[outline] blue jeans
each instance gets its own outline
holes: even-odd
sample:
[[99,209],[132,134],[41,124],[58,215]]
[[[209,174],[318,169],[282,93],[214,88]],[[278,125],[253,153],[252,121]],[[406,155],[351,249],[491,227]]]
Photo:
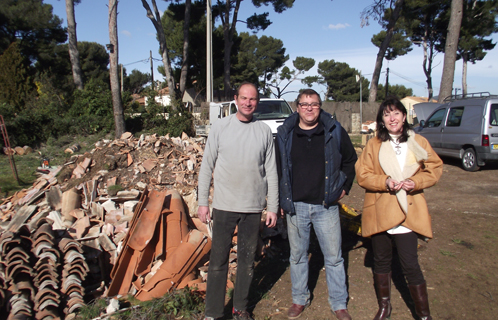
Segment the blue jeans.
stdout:
[[233,308],[243,311],[247,309],[249,290],[253,278],[254,260],[257,248],[261,218],[261,213],[241,213],[225,211],[213,209],[213,233],[207,282],[205,316],[208,317],[219,318],[223,317],[228,268],[230,250],[232,243],[232,238],[236,226],[238,226],[237,243],[237,270],[235,284],[233,294]]
[[327,210],[323,205],[308,204],[301,202],[295,202],[296,215],[287,214],[288,236],[291,250],[290,255],[290,265],[292,285],[292,291],[293,303],[301,305],[309,304],[310,294],[308,286],[308,251],[309,247],[311,226],[313,225],[324,259],[329,296],[328,300],[331,307],[334,311],[348,308],[346,304],[348,296],[346,285],[345,270],[342,256],[341,243],[342,242],[340,225],[339,210],[337,205],[330,206]]

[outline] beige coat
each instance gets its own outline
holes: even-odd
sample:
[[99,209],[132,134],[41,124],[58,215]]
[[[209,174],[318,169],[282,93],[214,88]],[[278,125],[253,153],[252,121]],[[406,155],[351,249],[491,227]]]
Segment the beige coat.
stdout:
[[[358,184],[366,190],[362,219],[362,235],[366,237],[388,230],[400,224],[421,235],[432,238],[431,220],[428,210],[423,190],[436,184],[442,173],[443,163],[431,147],[429,143],[425,138],[410,131],[408,142],[408,149],[405,167],[401,170],[392,147],[389,141],[383,142],[377,138],[370,139],[355,165]],[[389,176],[398,181],[409,178],[415,183],[415,189],[408,193],[401,189],[397,194],[387,191],[386,180]]]

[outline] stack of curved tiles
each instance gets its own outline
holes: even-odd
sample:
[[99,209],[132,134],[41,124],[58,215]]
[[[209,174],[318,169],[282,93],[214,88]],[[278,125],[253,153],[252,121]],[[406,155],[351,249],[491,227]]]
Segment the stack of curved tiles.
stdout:
[[36,319],[53,319],[59,317],[59,307],[61,303],[60,292],[59,274],[60,260],[60,254],[55,245],[55,239],[51,225],[47,221],[42,221],[40,225],[32,236],[33,243],[32,248],[32,252],[36,258],[36,262],[34,267],[35,273],[34,281],[37,291],[34,301],[35,303]]
[[59,246],[60,251],[64,254],[64,265],[62,273],[62,280],[61,291],[64,295],[65,299],[65,304],[64,313],[66,317],[73,314],[77,310],[85,305],[84,300],[84,291],[82,284],[86,277],[89,271],[89,269],[84,256],[81,244],[75,240],[67,238],[65,238],[60,241]]
[[30,263],[33,258],[30,254],[31,242],[28,230],[22,227],[20,233],[5,232],[0,238],[0,256],[3,269],[2,280],[6,289],[4,293],[6,299],[4,306],[9,312],[8,320],[13,319],[29,319],[33,317],[33,303],[35,296],[35,290],[32,283],[33,270]]
[[0,319],[14,320],[21,319],[53,320],[74,318],[78,309],[84,306],[84,290],[82,285],[89,271],[83,252],[82,246],[77,240],[57,237],[47,219],[43,218],[36,223],[32,234],[25,225],[15,232],[5,231],[0,237]]

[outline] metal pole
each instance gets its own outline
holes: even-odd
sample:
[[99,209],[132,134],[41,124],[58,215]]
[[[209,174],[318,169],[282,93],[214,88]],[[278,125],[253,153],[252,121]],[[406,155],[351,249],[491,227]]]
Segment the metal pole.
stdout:
[[360,84],[360,132],[361,134],[362,122],[362,84],[361,71],[360,74],[360,80],[359,78]]
[[14,175],[14,178],[19,184],[19,180],[13,154],[13,149],[11,148],[6,126],[2,115],[0,115],[0,130],[2,133],[4,144],[8,157],[13,175]]
[[389,68],[387,68],[386,73],[386,82],[385,95],[387,99],[388,93],[389,77]]
[[211,0],[207,0],[207,13],[206,15],[207,19],[206,34],[206,101],[210,103],[213,99],[213,87],[212,89],[213,81],[213,68],[212,63],[213,65],[212,52],[212,23],[211,4]]
[[121,63],[121,92],[123,92],[123,66]]
[[150,57],[151,73],[151,87],[153,91],[155,88],[154,78],[153,65],[152,52],[150,49]]

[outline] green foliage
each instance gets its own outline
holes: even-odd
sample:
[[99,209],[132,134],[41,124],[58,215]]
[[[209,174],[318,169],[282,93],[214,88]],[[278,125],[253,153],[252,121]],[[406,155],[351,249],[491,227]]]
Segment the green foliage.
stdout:
[[[392,36],[391,40],[387,49],[385,53],[385,58],[388,60],[395,60],[398,56],[402,56],[406,54],[412,50],[411,46],[411,42],[402,30],[395,30]],[[374,45],[379,48],[386,37],[387,33],[384,29],[377,34],[373,36],[371,40]]]
[[130,116],[126,119],[126,126],[132,132],[138,132],[142,131],[155,133],[161,136],[169,134],[171,136],[181,136],[182,132],[184,132],[190,136],[195,136],[195,131],[193,125],[193,117],[191,113],[185,109],[179,100],[175,100],[171,103],[176,107],[168,106],[163,106],[154,100],[158,92],[152,90],[148,92],[146,108],[141,107],[128,111],[136,115]]
[[158,92],[151,90],[147,97],[147,105],[144,109],[140,109],[142,125],[142,129],[146,131],[154,130],[154,132],[160,135],[166,134],[166,127],[167,121],[165,117],[166,113],[168,113],[169,109],[161,105],[154,100]]
[[93,301],[93,302],[86,305],[79,309],[77,314],[76,319],[80,320],[87,319],[93,319],[98,317],[103,313],[105,313],[106,308],[108,304],[108,302],[104,299],[97,299]]
[[[195,1],[191,3],[189,34],[188,67],[186,86],[188,88],[195,86],[200,90],[205,89],[206,83],[206,28],[205,5],[202,1]],[[177,81],[180,79],[180,72],[183,61],[183,31],[185,16],[185,4],[181,3],[171,2],[161,19],[168,46],[168,52],[172,65],[174,77]],[[212,40],[213,46],[217,50],[213,50],[213,77],[215,82],[214,87],[221,82],[222,84],[224,47],[223,42],[223,32],[222,28],[217,28],[213,30]],[[235,55],[238,51],[237,44],[241,40],[235,39],[235,44],[233,48]],[[163,75],[165,75],[164,66],[160,65],[157,70]]]
[[[267,18],[269,13],[267,12],[260,14],[254,14],[247,19],[247,27],[255,32],[262,30],[265,30],[271,23]],[[262,5],[269,6],[267,5],[272,5],[275,12],[280,13],[293,6],[294,0],[252,0],[253,5],[259,7]]]
[[[298,56],[293,62],[293,65],[295,69],[291,71],[286,65],[281,69],[279,74],[276,69],[272,74],[267,75],[267,79],[272,81],[267,82],[266,94],[270,92],[277,98],[281,98],[285,94],[290,92],[285,92],[286,88],[301,75],[305,73],[311,69],[315,64],[315,60],[311,58],[302,57]],[[314,82],[318,82],[318,77],[313,78],[311,77],[307,77],[300,82],[307,84],[310,88]],[[283,85],[283,81],[288,81],[287,84]]]
[[195,131],[193,125],[193,118],[191,113],[186,110],[180,111],[177,108],[176,111],[170,112],[166,127],[166,132],[172,136],[177,137],[181,136],[182,132],[183,132],[190,136],[195,136]]
[[149,82],[151,81],[151,75],[148,73],[143,73],[136,69],[134,69],[129,76],[124,77],[123,82],[123,84],[124,90],[129,92],[133,94],[138,94],[144,90],[144,86]]
[[[116,319],[126,320],[145,319],[155,319],[159,320],[174,319],[195,319],[200,318],[204,311],[205,306],[203,297],[197,292],[192,290],[187,288],[167,293],[163,297],[147,301],[142,302],[134,300],[130,301],[119,301],[125,306],[133,305],[129,309],[116,315]],[[99,299],[91,306],[82,308],[76,318],[80,320],[92,319],[98,316],[97,312],[105,312],[105,306],[107,303],[105,299]]]
[[20,0],[16,1],[2,1],[0,8],[0,55],[9,47],[11,43],[19,42],[22,56],[30,60],[31,62],[43,60],[45,55],[50,55],[55,44],[65,42],[67,38],[66,31],[62,26],[62,20],[52,12],[52,6],[39,0]]
[[[389,83],[388,88],[388,95],[393,95],[401,99],[408,96],[413,96],[413,90],[402,85],[390,85]],[[375,101],[382,102],[386,97],[385,86],[381,85],[380,83],[378,87],[377,100]]]
[[19,181],[15,181],[15,176],[12,170],[8,156],[1,154],[0,157],[0,198],[7,197],[11,195],[15,192],[24,188],[29,188],[37,178],[36,172],[36,168],[40,166],[41,159],[37,153],[33,153],[21,156],[15,155],[13,157],[16,170]]
[[281,40],[263,35],[259,38],[255,35],[250,35],[246,32],[242,32],[240,36],[242,40],[240,46],[240,50],[238,56],[238,60],[234,67],[235,73],[232,77],[232,82],[236,83],[240,83],[244,81],[249,81],[253,83],[260,83],[263,88],[266,87],[266,81],[271,79],[272,74],[282,67],[289,58],[285,53],[285,49]]
[[[83,79],[83,83],[87,83],[91,79],[98,79],[105,82],[109,88],[109,73],[107,67],[109,63],[109,56],[104,46],[95,42],[78,42],[78,48]],[[37,64],[38,69],[43,70],[49,70],[49,73],[55,77],[52,80],[55,86],[69,92],[73,90],[74,85],[70,60],[67,44],[56,46],[52,55],[44,57],[43,61]]]
[[112,185],[107,187],[107,191],[110,196],[114,196],[120,191],[124,190],[124,189],[121,185],[117,184],[116,185]]
[[[319,82],[327,86],[326,98],[336,101],[359,101],[360,87],[356,80],[356,76],[360,73],[355,69],[350,67],[347,63],[339,62],[332,60],[326,60],[318,64],[318,72],[322,77]],[[362,77],[362,88],[368,88],[369,83],[366,78]],[[368,90],[364,90],[364,94],[367,94]]]
[[78,133],[91,134],[103,130],[107,132],[112,130],[114,127],[112,100],[112,96],[107,84],[100,80],[96,79],[91,79],[85,86],[84,90],[77,90],[74,94],[74,102],[67,114],[64,120],[70,125],[70,133]]
[[15,107],[18,111],[23,108],[26,100],[28,96],[33,89],[29,68],[22,56],[17,42],[13,42],[3,53],[0,57],[0,102],[7,103]]
[[492,1],[480,1],[464,2],[464,8],[457,54],[457,59],[462,59],[467,62],[475,63],[483,59],[486,55],[486,51],[492,50],[496,44],[490,39],[485,39],[498,31],[498,24],[496,20],[498,15],[498,0]]

